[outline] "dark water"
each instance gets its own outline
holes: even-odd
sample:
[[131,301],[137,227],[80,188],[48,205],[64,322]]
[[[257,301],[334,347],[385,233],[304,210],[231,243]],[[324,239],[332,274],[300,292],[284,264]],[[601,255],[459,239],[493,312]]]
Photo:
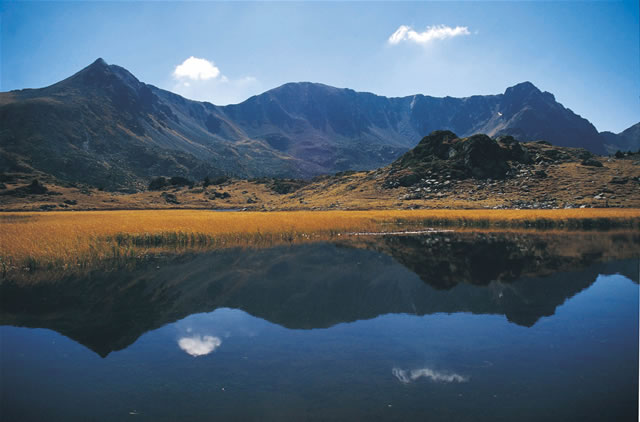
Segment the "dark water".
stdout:
[[501,421],[524,420],[638,420],[638,236],[634,234],[595,235],[434,234],[364,239],[349,243],[287,246],[256,250],[233,250],[168,258],[125,270],[101,271],[52,281],[4,280],[0,286],[0,388],[0,419],[4,421],[58,421],[360,420]]

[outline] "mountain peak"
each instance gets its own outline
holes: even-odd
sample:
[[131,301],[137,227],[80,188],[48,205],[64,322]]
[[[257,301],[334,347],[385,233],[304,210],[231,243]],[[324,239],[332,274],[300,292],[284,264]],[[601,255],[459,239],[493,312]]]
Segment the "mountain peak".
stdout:
[[532,83],[528,81],[524,81],[526,82],[519,83],[513,86],[506,89],[505,94],[507,96],[513,95],[518,96],[522,96],[532,94],[538,94],[542,92]]
[[78,76],[83,79],[89,78],[94,79],[101,75],[104,77],[104,75],[110,74],[111,67],[107,64],[105,60],[100,57],[93,62],[89,65],[82,69],[74,75],[72,77]]
[[107,63],[103,58],[97,58],[96,60],[89,65],[79,71],[78,73],[85,73],[94,71],[95,72],[104,72],[108,71],[110,67]]
[[277,92],[290,90],[288,91],[317,91],[332,92],[345,91],[348,89],[334,87],[329,85],[324,84],[315,82],[303,81],[298,82],[292,82],[286,83],[280,86],[275,88],[270,91]]
[[110,65],[102,58],[98,58],[92,63],[78,72],[74,75],[65,81],[70,82],[77,85],[97,87],[103,87],[112,86],[115,84],[124,84],[133,89],[137,89],[140,83],[130,72],[123,68],[116,65]]
[[108,65],[104,59],[100,57],[99,56],[90,66],[90,67],[97,66],[108,66]]

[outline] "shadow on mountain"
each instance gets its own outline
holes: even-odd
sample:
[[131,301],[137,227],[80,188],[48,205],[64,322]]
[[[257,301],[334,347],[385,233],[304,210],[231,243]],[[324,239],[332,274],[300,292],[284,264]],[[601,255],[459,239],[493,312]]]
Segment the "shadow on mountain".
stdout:
[[639,236],[628,234],[586,234],[434,233],[421,236],[383,236],[342,241],[338,244],[322,243],[249,250],[235,249],[179,256],[142,264],[134,269],[92,273],[81,277],[68,277],[56,282],[4,282],[0,284],[0,324],[52,329],[84,345],[102,356],[129,346],[145,333],[195,313],[209,312],[222,307],[242,309],[250,314],[290,329],[326,328],[336,324],[371,318],[390,313],[406,313],[420,315],[463,312],[504,315],[511,322],[528,327],[533,326],[541,317],[553,315],[558,306],[593,283],[600,274],[620,273],[637,282]]

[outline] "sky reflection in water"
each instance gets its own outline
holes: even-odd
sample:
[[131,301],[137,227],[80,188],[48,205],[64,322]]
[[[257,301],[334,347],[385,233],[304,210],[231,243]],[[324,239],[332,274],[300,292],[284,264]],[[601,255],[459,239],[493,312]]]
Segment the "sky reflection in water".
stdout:
[[[181,275],[188,267],[191,275],[178,285],[170,267],[165,273],[129,274],[122,285],[136,287],[121,297],[109,290],[117,281],[112,273],[104,286],[98,276],[91,281],[91,290],[80,292],[91,307],[49,296],[47,304],[28,310],[29,303],[38,304],[45,292],[37,289],[3,290],[5,297],[22,299],[24,312],[3,306],[0,367],[2,382],[0,412],[6,420],[83,420],[209,420],[212,416],[226,420],[365,420],[437,420],[636,420],[638,392],[638,299],[637,260],[572,264],[564,270],[547,272],[541,276],[516,276],[514,280],[429,285],[430,267],[413,265],[421,261],[405,255],[403,264],[383,253],[323,245],[277,249],[246,255],[219,254],[174,268]],[[235,262],[238,272],[220,272],[220,262]],[[68,297],[87,284],[68,282],[69,291],[58,297]],[[554,266],[566,265],[562,259],[552,258]],[[511,261],[501,272],[514,273]],[[530,265],[518,257],[520,268]]]

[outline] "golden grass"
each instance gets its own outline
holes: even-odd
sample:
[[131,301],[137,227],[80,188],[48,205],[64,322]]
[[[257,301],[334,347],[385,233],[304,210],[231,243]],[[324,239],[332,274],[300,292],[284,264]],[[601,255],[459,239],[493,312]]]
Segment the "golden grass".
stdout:
[[530,227],[555,228],[584,228],[623,227],[636,231],[640,225],[640,209],[568,209],[564,210],[411,210],[363,211],[226,212],[191,210],[118,211],[26,213],[0,213],[0,271],[4,274],[16,270],[42,268],[70,268],[87,267],[106,260],[136,258],[161,251],[194,248],[219,248],[237,246],[266,246],[280,243],[325,240],[355,232],[378,232],[419,229],[434,226],[525,228]]

